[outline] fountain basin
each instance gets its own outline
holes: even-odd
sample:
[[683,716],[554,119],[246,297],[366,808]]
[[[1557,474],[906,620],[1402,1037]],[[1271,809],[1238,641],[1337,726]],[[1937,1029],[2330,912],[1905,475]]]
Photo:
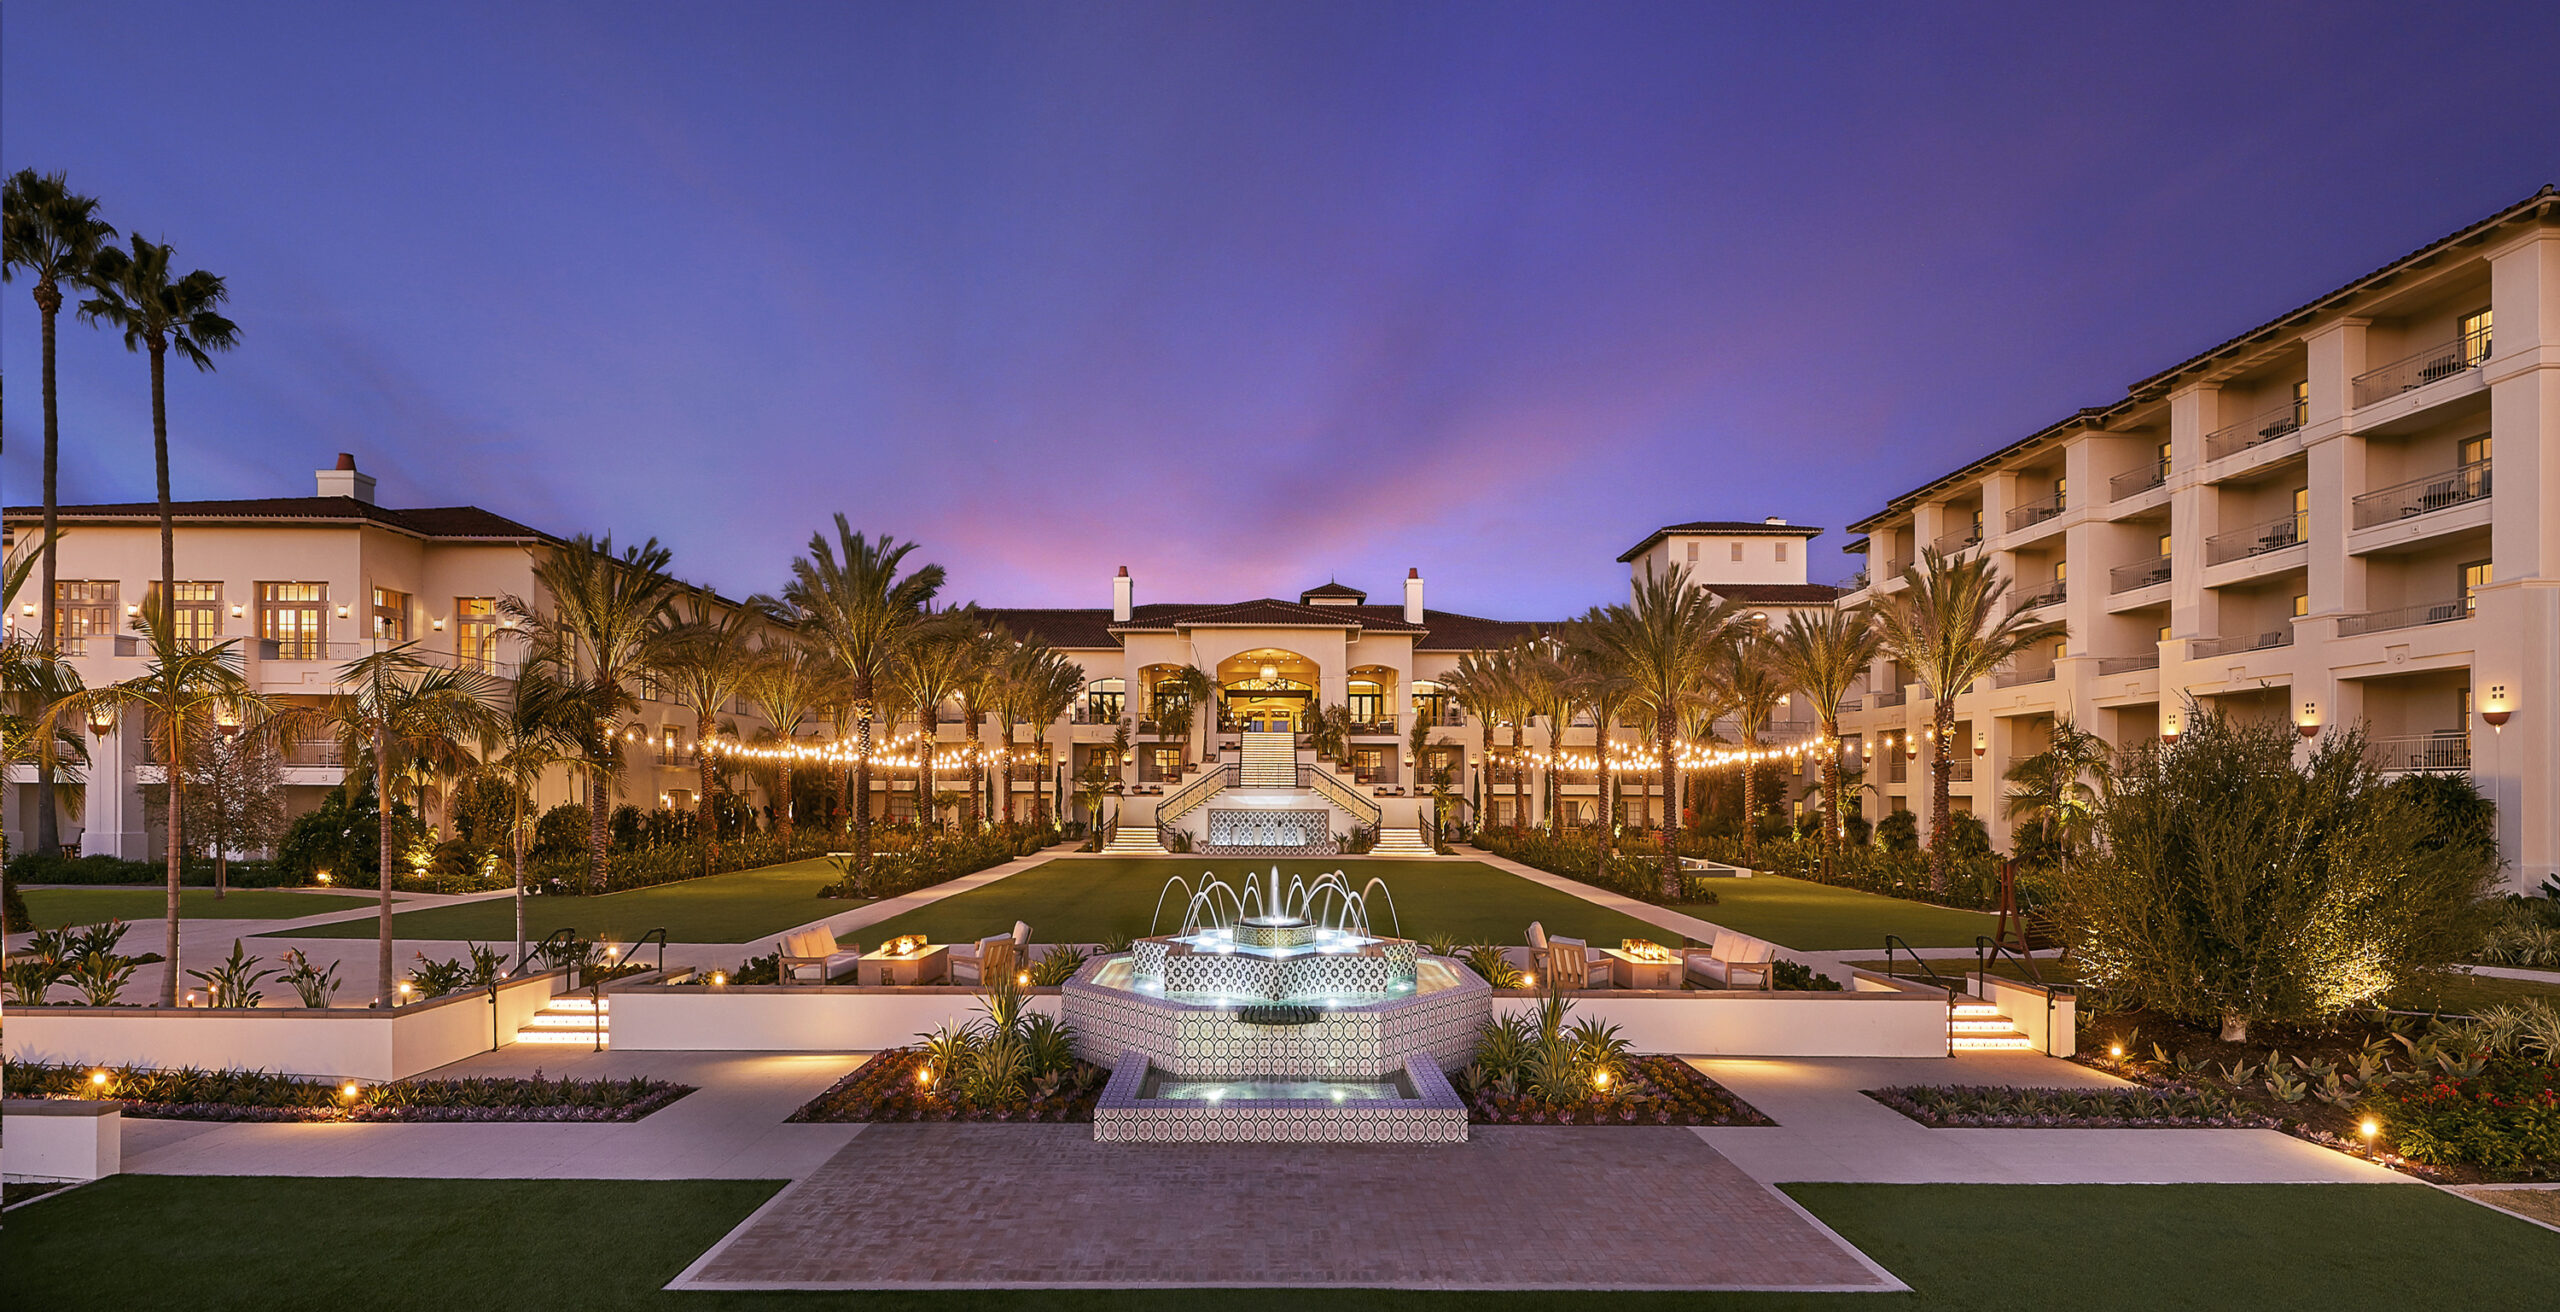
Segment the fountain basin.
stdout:
[[1311,1142],[1456,1143],[1467,1140],[1467,1109],[1434,1061],[1419,1054],[1387,1080],[1200,1081],[1179,1079],[1155,1068],[1145,1053],[1129,1052],[1117,1062],[1094,1112],[1095,1139],[1106,1142]]
[[1388,991],[1301,994],[1286,1005],[1274,1005],[1265,993],[1168,993],[1139,985],[1131,957],[1117,956],[1090,962],[1062,988],[1061,1015],[1072,1029],[1079,1058],[1115,1068],[1124,1053],[1143,1053],[1166,1075],[1189,1080],[1301,1079],[1375,1081],[1391,1079],[1418,1056],[1445,1072],[1469,1060],[1479,1030],[1491,1013],[1491,989],[1477,974],[1443,958],[1417,957],[1413,985]]

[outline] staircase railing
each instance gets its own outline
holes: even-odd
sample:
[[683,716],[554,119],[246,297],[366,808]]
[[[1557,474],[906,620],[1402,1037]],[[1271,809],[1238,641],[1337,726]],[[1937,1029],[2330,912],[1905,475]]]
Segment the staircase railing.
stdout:
[[520,954],[516,962],[505,974],[505,978],[513,979],[522,976],[529,961],[540,960],[548,961],[556,955],[565,959],[568,947],[576,940],[574,927],[565,927],[554,931]]
[[[1945,991],[1946,1021],[1946,1055],[1952,1058],[1955,1054],[1954,1043],[1954,1023],[1959,987],[1945,980],[1900,936],[1889,933],[1886,937],[1886,974],[1888,978],[1924,979]],[[1916,975],[1904,975],[1894,969],[1897,946],[1901,954],[1909,956],[1920,973]]]
[[1359,796],[1327,770],[1317,766],[1302,765],[1297,768],[1298,787],[1309,788],[1368,825],[1379,825],[1384,812],[1374,801]]
[[1178,820],[1223,789],[1238,784],[1241,767],[1236,765],[1220,765],[1207,768],[1196,778],[1186,783],[1159,802],[1155,813],[1160,828]]
[[2047,1055],[2054,1055],[2053,1014],[2057,994],[2076,997],[2076,989],[2069,985],[2044,983],[2036,973],[2031,956],[2018,953],[1986,936],[1977,936],[1977,971],[1986,999],[1989,995],[1992,964],[1998,959],[2004,958],[2017,962],[2028,983],[2042,994],[2046,1012],[2044,1035]]
[[664,927],[657,927],[650,930],[634,942],[622,955],[621,960],[627,963],[642,948],[654,941],[658,949],[655,969],[663,975],[665,968],[665,954],[668,942],[668,930]]

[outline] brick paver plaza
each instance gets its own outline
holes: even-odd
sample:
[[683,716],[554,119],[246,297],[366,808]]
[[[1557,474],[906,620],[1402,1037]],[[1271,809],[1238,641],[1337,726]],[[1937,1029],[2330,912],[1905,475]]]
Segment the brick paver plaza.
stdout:
[[1238,1286],[1892,1290],[1903,1286],[1781,1195],[1750,1178],[1689,1129],[1677,1127],[1475,1127],[1471,1143],[1439,1146],[1120,1145],[1095,1143],[1085,1125],[874,1125],[748,1220],[668,1287],[675,1289]]

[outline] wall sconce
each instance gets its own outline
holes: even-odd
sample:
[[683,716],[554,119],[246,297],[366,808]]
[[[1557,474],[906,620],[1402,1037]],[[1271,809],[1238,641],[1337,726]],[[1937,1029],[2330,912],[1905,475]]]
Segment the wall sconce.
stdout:
[[30,617],[35,616],[38,612],[38,606],[34,603],[24,603],[21,608],[21,615]]
[[232,738],[240,732],[242,725],[240,711],[235,704],[225,703],[217,708],[215,715],[215,724],[219,733],[226,739]]
[[2320,721],[2316,702],[2306,701],[2303,706],[2297,728],[2299,735],[2306,739],[2317,736],[2322,727]]
[[335,614],[336,618],[343,619],[349,618],[350,614],[350,606],[341,604],[335,607]]
[[2178,715],[2174,712],[2170,712],[2163,717],[2161,732],[2161,737],[2164,742],[2172,742],[2180,735],[2180,727]]
[[2512,712],[2505,684],[2493,684],[2483,702],[2482,720],[2498,732],[2508,720]]
[[441,618],[433,618],[430,622],[430,627],[432,631],[441,632],[445,629],[445,621]]
[[102,738],[114,729],[116,718],[113,704],[100,702],[91,704],[87,713],[87,723],[93,735]]
[[244,615],[244,606],[239,604],[235,604],[229,607],[229,614],[231,618],[242,618]]
[[124,610],[127,617],[134,617],[139,615],[139,605],[130,603],[125,606]]
[[1988,747],[1987,742],[1987,733],[1977,732],[1974,745],[1974,754],[1979,757],[1987,754]]

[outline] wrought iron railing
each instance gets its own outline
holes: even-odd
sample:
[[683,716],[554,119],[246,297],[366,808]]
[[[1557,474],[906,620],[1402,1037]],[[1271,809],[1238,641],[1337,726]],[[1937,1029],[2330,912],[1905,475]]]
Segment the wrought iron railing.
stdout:
[[2305,417],[2301,403],[2288,401],[2216,430],[2208,435],[2206,441],[2206,459],[2218,460],[2297,432],[2303,427]]
[[2102,657],[2097,660],[2098,672],[2102,675],[2111,675],[2158,669],[2161,663],[2159,654],[2156,648],[2147,653]]
[[1942,535],[1933,542],[1932,547],[1942,555],[1952,555],[1979,544],[1983,538],[1979,525],[1969,525],[1952,532]]
[[2171,560],[2166,554],[2153,559],[2138,561],[2113,568],[2110,572],[2110,594],[2118,594],[2169,581],[2171,574]]
[[1375,802],[1352,791],[1328,770],[1303,765],[1298,768],[1299,787],[1309,788],[1351,814],[1365,824],[1375,825],[1381,820],[1383,811]]
[[2461,375],[2486,363],[2490,350],[2490,336],[2484,332],[2469,340],[2460,337],[2438,344],[2358,375],[2352,382],[2354,405],[2364,407],[2419,387]]
[[2188,655],[2190,659],[2202,659],[2288,646],[2293,642],[2293,629],[2289,626],[2282,629],[2253,634],[2200,639],[2191,644]]
[[2352,636],[2457,621],[2469,617],[2471,605],[2464,599],[2456,599],[2424,603],[2343,616],[2338,623],[2339,636]]
[[2006,513],[2005,520],[2007,529],[2012,532],[2020,531],[2062,514],[2065,508],[2065,493],[2058,491],[2049,495],[2010,509]]
[[2444,771],[2469,770],[2471,763],[2470,741],[2462,729],[2440,729],[2427,734],[2383,736],[2368,739],[2368,750],[2380,769],[2387,771]]
[[2056,578],[2047,586],[2022,598],[2021,607],[2032,609],[2060,604],[2067,598],[2067,581]]
[[2492,490],[2491,462],[2484,459],[2358,496],[2352,503],[2352,524],[2357,529],[2366,528],[2490,497]]
[[1157,805],[1156,816],[1159,823],[1169,825],[1194,809],[1225,788],[1239,785],[1242,767],[1235,765],[1209,767],[1198,776],[1166,796]]
[[2164,484],[2169,468],[2169,462],[2164,458],[2111,478],[2109,484],[2111,500],[2123,500]]
[[2030,663],[2019,663],[1998,672],[1994,678],[1994,686],[2001,688],[2021,686],[2053,681],[2056,668],[2053,662],[2047,660]]
[[1871,700],[1878,709],[1903,706],[1908,702],[1907,690],[1900,688],[1888,688],[1872,693]]
[[2307,512],[2297,512],[2217,534],[2206,539],[2207,564],[2217,565],[2270,553],[2301,544],[2307,536]]

